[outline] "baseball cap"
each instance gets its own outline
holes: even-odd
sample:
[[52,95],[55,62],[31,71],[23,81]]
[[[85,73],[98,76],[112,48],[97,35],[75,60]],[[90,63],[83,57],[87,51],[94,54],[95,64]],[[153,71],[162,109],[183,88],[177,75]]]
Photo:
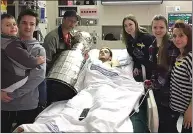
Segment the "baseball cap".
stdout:
[[76,17],[78,22],[79,20],[80,22],[81,18],[79,15],[77,15],[76,11],[72,10],[68,10],[64,13],[63,18],[70,17]]

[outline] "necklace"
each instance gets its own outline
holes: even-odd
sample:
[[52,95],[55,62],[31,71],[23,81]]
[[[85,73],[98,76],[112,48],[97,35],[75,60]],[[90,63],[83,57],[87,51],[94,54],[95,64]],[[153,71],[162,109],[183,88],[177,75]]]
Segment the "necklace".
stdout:
[[181,54],[175,59],[178,60],[183,59],[184,55],[183,57]]

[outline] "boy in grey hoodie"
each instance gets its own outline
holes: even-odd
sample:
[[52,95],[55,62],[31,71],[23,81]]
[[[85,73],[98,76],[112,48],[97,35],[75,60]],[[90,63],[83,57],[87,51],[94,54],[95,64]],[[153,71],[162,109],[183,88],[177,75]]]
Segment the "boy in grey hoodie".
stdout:
[[14,17],[8,14],[2,14],[1,17],[1,54],[2,64],[1,73],[2,77],[1,82],[1,90],[8,92],[12,92],[16,89],[17,89],[24,85],[27,81],[30,69],[37,67],[41,64],[45,62],[45,57],[41,56],[33,57],[27,50],[26,44],[16,37],[18,29],[15,21]]

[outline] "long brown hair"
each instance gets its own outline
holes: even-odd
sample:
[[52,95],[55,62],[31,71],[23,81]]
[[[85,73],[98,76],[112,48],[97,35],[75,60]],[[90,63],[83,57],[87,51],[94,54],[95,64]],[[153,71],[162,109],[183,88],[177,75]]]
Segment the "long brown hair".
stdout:
[[130,20],[134,22],[135,24],[135,30],[136,34],[135,32],[136,38],[138,34],[143,33],[148,33],[147,29],[140,26],[139,26],[135,16],[131,14],[130,14],[125,17],[124,18],[122,22],[122,41],[126,44],[128,44],[128,37],[129,39],[128,34],[125,30],[125,28],[124,24],[126,20]]
[[177,20],[174,25],[172,29],[172,32],[174,28],[180,28],[185,35],[186,35],[188,39],[187,44],[184,49],[184,53],[183,51],[182,56],[186,56],[191,50],[192,52],[192,27],[189,25],[183,22],[184,21]]
[[158,15],[154,16],[154,17],[152,21],[151,26],[152,28],[153,24],[153,21],[157,21],[162,20],[164,22],[167,29],[166,33],[163,37],[162,41],[159,48],[157,62],[158,64],[166,69],[170,68],[169,67],[168,51],[167,49],[168,47],[169,35],[167,31],[168,31],[168,25],[167,21],[165,17],[161,15]]

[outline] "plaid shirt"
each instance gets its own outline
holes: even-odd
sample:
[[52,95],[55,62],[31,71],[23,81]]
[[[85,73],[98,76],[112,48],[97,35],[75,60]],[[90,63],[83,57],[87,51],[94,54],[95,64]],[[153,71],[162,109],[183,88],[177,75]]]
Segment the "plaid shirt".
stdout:
[[[156,66],[156,71],[155,69],[152,73],[152,77],[151,78],[153,82],[154,87],[154,91],[155,97],[157,101],[158,105],[160,102],[162,106],[163,105],[168,106],[169,98],[170,79],[171,71],[173,67],[177,57],[179,55],[179,51],[174,45],[171,41],[168,41],[168,50],[167,48],[168,56],[168,61],[169,67],[167,71],[164,67],[163,67],[158,64]],[[157,63],[157,56],[155,56],[158,52],[158,48],[157,48],[154,43],[152,46],[151,44],[149,51],[151,51],[150,54],[150,59],[148,59]],[[153,57],[155,58],[152,58]]]

